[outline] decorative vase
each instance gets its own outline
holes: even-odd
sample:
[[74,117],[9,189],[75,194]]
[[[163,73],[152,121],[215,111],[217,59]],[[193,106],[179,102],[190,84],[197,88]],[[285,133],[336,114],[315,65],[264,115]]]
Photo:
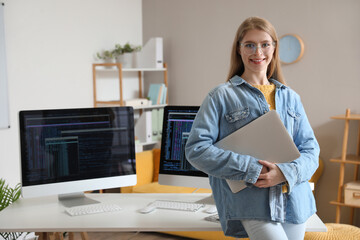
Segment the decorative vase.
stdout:
[[133,66],[133,53],[125,53],[121,55],[119,55],[116,59],[116,61],[121,63],[123,68],[132,68]]
[[[115,59],[113,58],[107,58],[102,60],[104,61],[102,62],[107,63],[115,63]],[[112,66],[105,66],[105,68],[112,68]]]

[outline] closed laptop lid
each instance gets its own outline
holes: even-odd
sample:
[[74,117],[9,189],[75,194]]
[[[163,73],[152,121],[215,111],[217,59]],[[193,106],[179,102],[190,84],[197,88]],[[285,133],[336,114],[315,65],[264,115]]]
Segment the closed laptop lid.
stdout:
[[[276,111],[272,110],[263,115],[226,137],[216,143],[215,146],[216,146],[225,150],[229,150],[244,155],[249,155],[259,159],[277,163],[290,162],[300,157],[300,153]],[[227,180],[229,186],[234,193],[246,188],[245,182],[241,181]]]

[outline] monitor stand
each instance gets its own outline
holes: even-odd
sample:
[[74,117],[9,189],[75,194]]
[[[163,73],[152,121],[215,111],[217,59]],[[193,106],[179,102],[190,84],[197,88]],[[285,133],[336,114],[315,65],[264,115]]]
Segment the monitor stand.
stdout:
[[72,207],[76,206],[92,204],[98,203],[100,202],[89,198],[85,196],[83,192],[78,192],[80,193],[61,194],[58,195],[58,199],[60,203],[66,207]]

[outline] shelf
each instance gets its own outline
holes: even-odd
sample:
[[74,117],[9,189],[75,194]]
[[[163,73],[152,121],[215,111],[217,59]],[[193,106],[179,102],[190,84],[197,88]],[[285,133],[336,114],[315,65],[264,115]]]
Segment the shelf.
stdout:
[[355,205],[347,204],[340,202],[334,201],[330,201],[330,205],[331,204],[339,206],[349,207],[358,208],[360,207],[359,205]]
[[137,142],[136,145],[146,146],[150,145],[154,145],[160,142],[158,141],[151,141],[149,142]]
[[[114,106],[114,107],[118,106],[122,106],[120,101],[97,101],[98,107],[102,107],[100,106],[106,107],[110,107]],[[160,104],[158,105],[137,106],[133,106],[134,111],[135,110],[139,110],[156,109],[163,108],[168,105],[166,104]],[[125,104],[124,106],[126,106]]]
[[[164,85],[168,88],[167,66],[165,62],[162,66],[164,67],[155,68],[122,68],[122,63],[92,63],[93,79],[93,97],[94,107],[100,107],[125,106],[125,102],[123,98],[123,72],[137,72],[138,78],[138,98],[143,98],[144,93],[143,84],[143,80],[144,72],[162,72]],[[146,148],[152,148],[160,142],[151,140],[154,134],[152,130],[152,114],[156,111],[151,111],[154,109],[160,109],[155,112],[160,114],[162,108],[167,107],[168,99],[168,93],[166,96],[166,104],[153,105],[139,106],[132,106],[135,111],[139,111],[134,115],[137,119],[135,128],[135,132],[138,138],[141,142],[136,143],[135,147],[137,152],[142,151]],[[99,101],[97,98],[97,75],[96,73],[98,70],[107,72],[109,71],[113,72],[117,72],[118,76],[118,88],[120,99],[118,100]],[[144,121],[149,118],[151,120]],[[153,138],[157,140],[159,138]]]
[[119,101],[97,101],[97,103],[105,106],[120,106],[121,104],[121,102]]
[[336,201],[330,201],[330,204],[336,205],[336,213],[335,222],[340,224],[341,207],[351,207],[350,218],[350,224],[353,224],[354,216],[354,212],[355,208],[360,208],[360,205],[353,205],[344,203],[344,190],[345,186],[344,184],[345,172],[346,164],[353,164],[354,174],[353,178],[355,182],[358,178],[359,174],[360,158],[360,128],[358,131],[358,141],[357,154],[347,154],[348,141],[349,133],[349,128],[350,120],[360,120],[360,114],[351,114],[350,109],[346,109],[345,114],[341,115],[332,116],[331,119],[336,119],[345,120],[344,132],[342,146],[342,152],[341,157],[330,159],[330,162],[340,163],[339,166],[339,177],[338,186],[337,197]]
[[[122,67],[121,63],[93,63],[92,67],[93,73],[93,85],[94,103],[94,107],[97,107],[99,103],[100,104],[109,106],[110,105],[117,105],[124,106],[123,91],[123,72],[137,72],[138,74],[139,88],[139,98],[142,98],[143,93],[142,74],[143,71],[147,71],[154,72],[159,71],[163,72],[164,76],[164,83],[166,87],[168,87],[167,66],[165,62],[162,68],[122,68]],[[96,82],[96,75],[97,67],[103,67],[101,68],[107,71],[115,71],[113,70],[115,69],[111,67],[116,67],[117,69],[118,74],[120,99],[119,101],[98,101],[97,99]],[[166,95],[166,103],[168,103],[168,95]]]
[[360,114],[349,114],[349,115],[347,118],[346,115],[342,114],[344,115],[339,115],[331,117],[331,119],[335,119],[346,120],[360,120]]
[[356,164],[360,165],[360,156],[354,155],[347,155],[345,161],[341,160],[341,157],[336,158],[332,159],[329,160],[332,162],[343,163]]
[[154,148],[154,147],[156,144],[160,144],[160,141],[156,141],[142,142],[141,143],[140,141],[135,143],[135,148],[136,152],[141,152]]
[[[103,67],[101,68],[96,69],[98,70],[113,71],[115,66],[119,68],[121,64],[119,63],[97,63],[92,65],[95,67]],[[164,68],[122,68],[122,71],[125,72],[131,72],[148,71],[165,71],[168,69]]]
[[164,108],[164,107],[168,105],[166,104],[158,104],[160,105],[156,105],[140,106],[134,106],[133,109],[135,110],[150,109]]
[[[163,72],[167,70],[164,68],[152,69],[154,68],[124,68],[123,67],[122,72]],[[103,67],[99,68],[98,66],[97,71],[116,71],[118,70],[114,67]]]
[[127,72],[134,71],[164,71],[167,69],[163,68],[125,68],[121,70],[125,72],[126,70]]

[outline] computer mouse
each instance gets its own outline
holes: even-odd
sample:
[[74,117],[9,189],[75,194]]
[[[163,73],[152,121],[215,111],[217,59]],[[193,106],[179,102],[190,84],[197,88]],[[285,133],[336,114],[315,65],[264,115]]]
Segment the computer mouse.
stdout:
[[209,214],[217,213],[217,209],[215,205],[213,205],[209,207],[204,211]]
[[153,212],[156,208],[157,207],[153,205],[149,205],[139,210],[140,213],[147,214]]

